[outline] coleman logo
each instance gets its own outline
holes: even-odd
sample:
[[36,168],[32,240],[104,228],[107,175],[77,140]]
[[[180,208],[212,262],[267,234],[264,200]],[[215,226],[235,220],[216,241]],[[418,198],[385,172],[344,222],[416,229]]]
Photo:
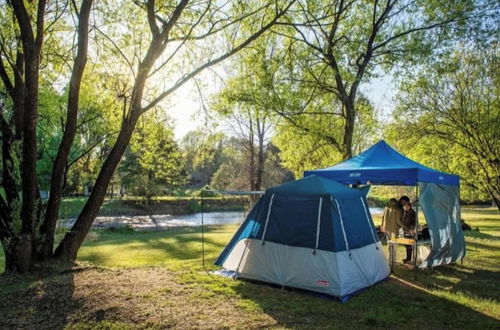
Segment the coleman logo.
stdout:
[[361,173],[357,172],[359,173],[351,173],[350,172],[349,177],[360,177],[361,175]]
[[324,280],[318,280],[317,283],[317,285],[323,286],[327,286],[329,284],[328,281]]

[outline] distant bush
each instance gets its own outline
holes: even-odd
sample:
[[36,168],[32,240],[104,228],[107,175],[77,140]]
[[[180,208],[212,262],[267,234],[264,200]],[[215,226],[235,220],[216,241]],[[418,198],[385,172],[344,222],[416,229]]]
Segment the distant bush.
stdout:
[[194,197],[218,197],[222,195],[215,191],[212,190],[214,190],[211,186],[207,185],[196,191],[191,195]]
[[184,197],[191,196],[193,190],[180,188],[175,188],[173,189],[168,189],[166,190],[166,194],[167,196]]
[[201,206],[200,202],[193,198],[193,199],[190,200],[186,207],[186,211],[189,213],[196,213],[201,211]]

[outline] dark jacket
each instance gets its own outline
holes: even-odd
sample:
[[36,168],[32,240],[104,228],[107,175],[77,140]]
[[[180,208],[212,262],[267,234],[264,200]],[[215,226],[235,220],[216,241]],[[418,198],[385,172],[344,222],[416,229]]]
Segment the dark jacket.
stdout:
[[415,229],[416,223],[416,215],[414,210],[412,209],[403,212],[403,214],[400,225],[403,229],[405,235],[409,235],[411,230]]

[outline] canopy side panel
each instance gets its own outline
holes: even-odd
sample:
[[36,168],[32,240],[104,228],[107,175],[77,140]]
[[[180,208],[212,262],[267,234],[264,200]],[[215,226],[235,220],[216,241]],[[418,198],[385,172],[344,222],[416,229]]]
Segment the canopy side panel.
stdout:
[[419,198],[421,206],[428,224],[432,245],[432,249],[430,254],[426,261],[424,261],[420,267],[432,267],[458,261],[465,256],[466,251],[464,235],[461,228],[460,219],[459,186],[442,185],[431,183],[420,183],[419,187],[421,192]]

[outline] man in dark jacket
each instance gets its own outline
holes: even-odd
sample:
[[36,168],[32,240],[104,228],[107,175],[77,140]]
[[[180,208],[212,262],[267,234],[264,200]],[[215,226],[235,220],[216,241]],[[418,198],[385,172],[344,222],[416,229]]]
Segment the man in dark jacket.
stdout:
[[[405,238],[414,238],[415,232],[416,220],[416,216],[415,212],[412,208],[412,204],[408,202],[403,206],[403,210],[404,210],[400,225],[403,229]],[[405,259],[403,259],[403,263],[407,263],[411,262],[412,256],[412,246],[406,244],[406,252],[407,254]]]

